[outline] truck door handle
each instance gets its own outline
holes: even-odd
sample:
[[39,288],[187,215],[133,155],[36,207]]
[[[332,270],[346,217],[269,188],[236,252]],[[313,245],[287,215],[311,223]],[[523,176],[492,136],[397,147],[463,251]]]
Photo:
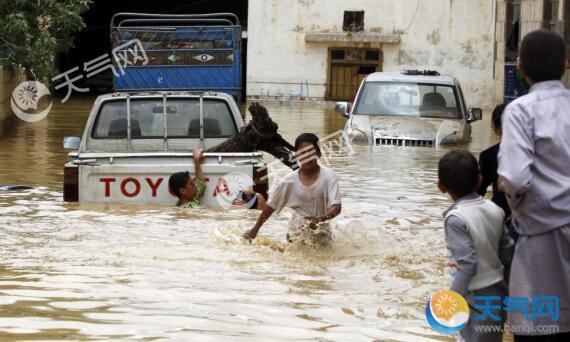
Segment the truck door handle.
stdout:
[[78,159],[77,160],[73,160],[72,163],[76,165],[84,165],[93,166],[97,166],[100,164],[94,164],[96,163],[96,159],[86,159],[82,160]]
[[249,159],[251,160],[239,160],[234,162],[234,165],[258,165],[259,163],[259,161],[254,159]]

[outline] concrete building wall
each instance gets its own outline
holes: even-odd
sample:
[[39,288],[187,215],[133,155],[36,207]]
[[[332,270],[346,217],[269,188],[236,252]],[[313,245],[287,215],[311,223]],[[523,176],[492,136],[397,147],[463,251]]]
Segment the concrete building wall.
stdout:
[[[487,107],[491,105],[491,95],[493,91],[493,45],[495,33],[495,3],[489,0],[433,0],[427,1],[403,0],[289,0],[281,1],[249,0],[248,30],[247,97],[307,97],[324,98],[326,91],[329,68],[328,47],[351,47],[380,48],[383,54],[382,71],[398,71],[402,69],[433,69],[454,75],[460,80],[469,105]],[[342,30],[344,10],[349,11],[365,10],[364,33],[348,34]],[[324,37],[325,42],[307,39],[316,34]]]
[[507,35],[507,2],[504,0],[497,0],[497,6],[495,28],[495,54],[494,69],[493,92],[493,104],[502,103],[502,99],[504,91],[504,69],[506,54],[506,46],[508,38]]

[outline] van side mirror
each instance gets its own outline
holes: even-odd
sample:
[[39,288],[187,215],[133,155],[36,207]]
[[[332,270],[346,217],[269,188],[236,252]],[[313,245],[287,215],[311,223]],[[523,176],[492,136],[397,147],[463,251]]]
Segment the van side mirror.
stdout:
[[77,137],[64,137],[63,146],[64,149],[77,150],[79,149],[81,142],[81,138]]
[[350,117],[351,105],[349,102],[337,102],[335,107],[335,111],[339,112],[343,117],[348,118]]
[[482,119],[483,113],[483,112],[481,108],[470,108],[468,112],[468,116],[467,120],[469,123],[477,121]]

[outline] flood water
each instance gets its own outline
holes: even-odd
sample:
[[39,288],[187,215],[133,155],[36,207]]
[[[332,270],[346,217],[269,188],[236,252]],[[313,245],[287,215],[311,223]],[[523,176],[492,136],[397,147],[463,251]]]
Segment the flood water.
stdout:
[[[338,174],[343,200],[343,213],[333,221],[334,245],[331,251],[286,250],[285,237],[288,213],[284,211],[266,223],[254,245],[243,245],[237,237],[253,225],[258,211],[193,210],[173,208],[67,204],[62,201],[62,167],[68,157],[62,147],[62,136],[81,135],[93,98],[84,98],[57,105],[46,119],[34,124],[22,122],[10,136],[0,140],[0,184],[25,184],[33,186],[33,190],[0,193],[0,340],[92,339],[257,340],[323,340],[346,341],[394,340],[413,341],[452,340],[429,329],[424,313],[426,299],[432,294],[449,286],[441,213],[451,202],[436,189],[437,161],[450,148],[392,147],[355,147],[352,155],[329,159],[329,166]],[[292,142],[298,134],[306,131],[325,136],[343,128],[345,119],[333,111],[332,104],[288,103],[266,103],[272,118],[279,123],[282,135]],[[486,110],[484,121],[473,124],[473,141],[465,147],[477,154],[495,141],[490,130],[490,113]]]

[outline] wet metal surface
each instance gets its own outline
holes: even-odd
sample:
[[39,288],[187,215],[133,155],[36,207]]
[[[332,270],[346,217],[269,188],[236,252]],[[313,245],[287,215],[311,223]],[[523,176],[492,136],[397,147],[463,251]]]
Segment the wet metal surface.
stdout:
[[[62,167],[68,156],[61,147],[63,135],[81,135],[92,101],[87,97],[56,106],[47,119],[35,124],[22,123],[13,134],[0,141],[0,186],[15,183],[31,185],[36,189],[0,193],[0,340],[27,339],[150,339],[170,338],[180,340],[285,340],[300,339],[366,341],[377,339],[419,341],[451,339],[431,331],[425,320],[424,309],[427,296],[449,286],[441,213],[450,203],[435,187],[437,159],[450,148],[403,147],[399,146],[355,147],[354,156],[330,159],[330,166],[337,172],[343,197],[343,212],[334,222],[335,245],[331,251],[319,252],[286,248],[287,211],[273,218],[261,230],[260,236],[252,246],[242,244],[238,235],[253,225],[257,211],[185,210],[174,208],[67,204],[62,202]],[[323,137],[342,128],[346,120],[333,111],[334,105],[272,103],[267,108],[290,143],[301,132],[314,132]],[[477,153],[496,140],[490,133],[488,110],[484,121],[473,124],[473,143],[463,147]]]

